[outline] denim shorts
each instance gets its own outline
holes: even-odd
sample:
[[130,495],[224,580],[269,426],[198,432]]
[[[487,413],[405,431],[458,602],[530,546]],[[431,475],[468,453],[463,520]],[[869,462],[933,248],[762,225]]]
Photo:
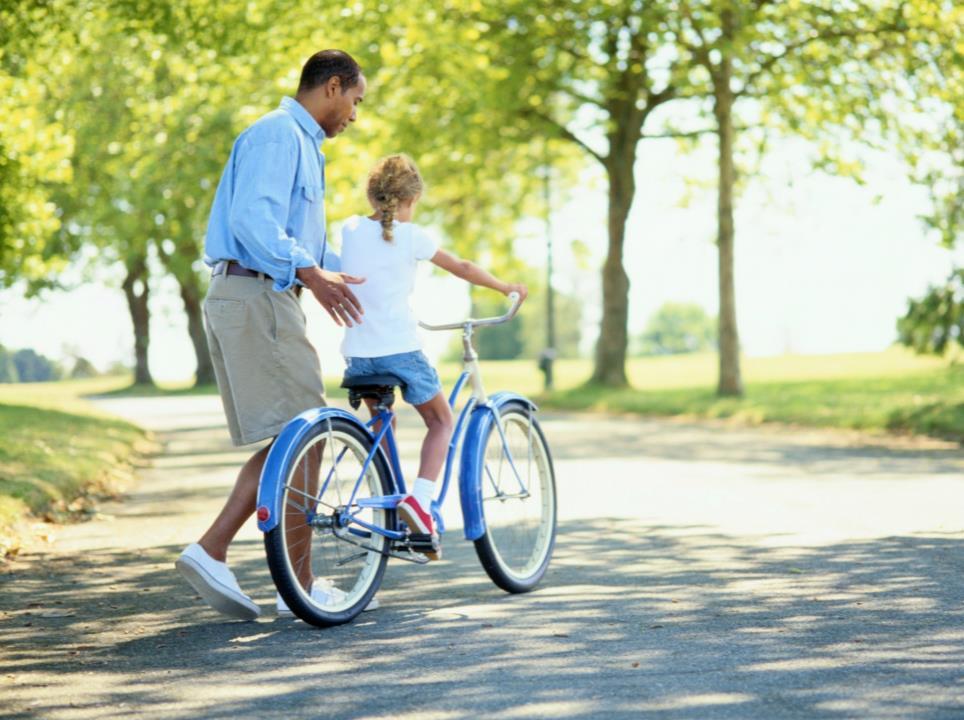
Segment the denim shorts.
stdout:
[[363,375],[386,374],[394,375],[402,381],[402,395],[405,401],[412,405],[420,405],[430,400],[441,391],[441,384],[437,373],[421,351],[408,352],[376,357],[346,357],[345,379]]

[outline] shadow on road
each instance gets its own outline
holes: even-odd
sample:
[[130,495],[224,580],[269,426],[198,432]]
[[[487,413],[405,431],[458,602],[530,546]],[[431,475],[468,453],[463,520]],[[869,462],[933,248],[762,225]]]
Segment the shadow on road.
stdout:
[[651,710],[663,718],[754,717],[960,717],[964,711],[961,678],[964,661],[964,555],[960,536],[904,536],[803,548],[766,548],[759,538],[727,536],[698,527],[661,527],[633,521],[601,519],[561,525],[554,563],[542,586],[530,595],[510,596],[497,589],[483,573],[469,544],[450,534],[443,563],[423,568],[391,562],[380,596],[384,607],[345,626],[323,630],[273,616],[273,595],[259,542],[238,543],[233,564],[241,582],[267,610],[258,623],[227,622],[201,605],[172,569],[177,547],[73,557],[57,555],[21,564],[0,578],[1,631],[0,672],[13,709],[25,712],[31,696],[38,716],[98,716],[107,708],[148,716],[226,718],[257,715],[303,717],[415,716],[427,708],[446,718],[510,714],[517,717],[627,717]]

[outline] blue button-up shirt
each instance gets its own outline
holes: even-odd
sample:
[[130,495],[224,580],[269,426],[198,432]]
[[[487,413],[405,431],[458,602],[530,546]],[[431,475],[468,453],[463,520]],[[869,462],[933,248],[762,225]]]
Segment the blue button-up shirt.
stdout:
[[325,138],[325,132],[303,106],[291,97],[284,97],[278,108],[259,119],[237,137],[216,192],[206,232],[204,262],[211,267],[221,260],[234,260],[246,268],[263,273],[275,279],[274,290],[284,291],[296,282],[295,273],[298,268],[319,265],[336,270],[338,259],[326,250],[326,238],[324,157],[319,146]]

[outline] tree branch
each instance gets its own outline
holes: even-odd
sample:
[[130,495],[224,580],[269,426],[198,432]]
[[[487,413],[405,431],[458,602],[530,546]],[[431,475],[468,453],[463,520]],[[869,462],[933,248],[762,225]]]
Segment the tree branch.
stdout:
[[641,139],[659,139],[682,138],[693,138],[716,132],[716,128],[703,128],[705,129],[685,132],[672,131],[663,133],[651,134],[641,133]]
[[648,94],[646,102],[642,112],[644,120],[656,107],[677,97],[677,90],[675,86],[671,85],[667,85],[664,89],[657,93]]
[[557,86],[556,91],[566,94],[573,99],[585,104],[591,104],[601,109],[605,109],[604,102],[596,98],[591,97],[569,87]]
[[859,37],[864,36],[878,36],[901,31],[897,24],[870,30],[833,31],[820,32],[807,38],[786,45],[781,53],[771,56],[755,71],[748,76],[741,90],[734,95],[742,96],[758,78],[769,71],[776,63],[810,44],[818,41]]
[[690,6],[688,2],[681,3],[682,14],[688,22],[691,28],[700,40],[700,45],[693,45],[683,40],[682,26],[681,25],[677,34],[681,45],[694,55],[698,62],[708,69],[712,76],[715,71],[715,67],[710,59],[709,54],[708,44],[700,26],[693,18]]
[[576,144],[593,157],[601,164],[605,166],[606,162],[605,158],[594,150],[576,135],[563,125],[548,115],[535,109],[529,108],[524,113],[535,117],[550,126],[564,138]]
[[[712,127],[689,131],[670,131],[662,133],[651,134],[641,133],[641,139],[661,139],[684,138],[691,138],[700,137],[707,134],[713,134],[717,132],[717,128]],[[736,133],[741,133],[747,130],[763,127],[762,125],[748,125],[746,126],[733,127]]]

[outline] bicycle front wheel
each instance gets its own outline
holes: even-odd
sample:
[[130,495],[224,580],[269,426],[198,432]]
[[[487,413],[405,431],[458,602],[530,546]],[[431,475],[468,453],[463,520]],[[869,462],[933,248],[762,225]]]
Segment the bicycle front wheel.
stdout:
[[484,461],[481,469],[482,507],[486,531],[475,543],[476,552],[486,572],[496,585],[508,592],[519,593],[530,591],[537,585],[547,570],[554,545],[556,525],[556,493],[553,467],[550,452],[542,431],[529,406],[520,402],[509,402],[499,408],[503,433],[496,423],[492,423],[484,440]]
[[358,501],[392,493],[391,476],[383,455],[377,452],[366,468],[365,463],[372,446],[372,437],[364,430],[344,418],[331,418],[322,421],[303,438],[283,472],[282,509],[277,527],[265,534],[265,544],[269,568],[277,589],[290,610],[305,622],[322,627],[349,622],[366,607],[379,587],[386,565],[389,539],[368,528],[391,528],[395,526],[394,510],[361,506]]

